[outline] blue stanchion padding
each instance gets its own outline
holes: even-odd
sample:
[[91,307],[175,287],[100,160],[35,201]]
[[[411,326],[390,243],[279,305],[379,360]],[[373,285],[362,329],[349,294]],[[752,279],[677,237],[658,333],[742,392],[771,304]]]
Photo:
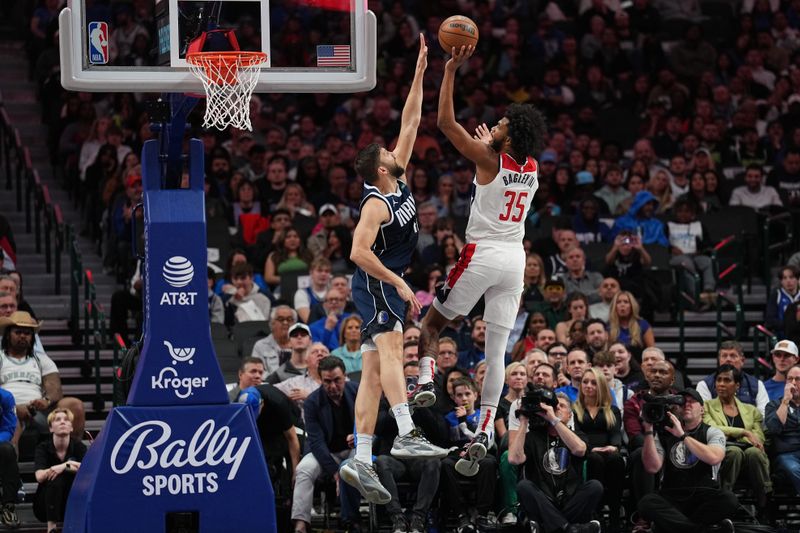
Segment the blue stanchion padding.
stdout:
[[103,430],[89,449],[75,480],[68,503],[64,532],[165,532],[166,514],[172,512],[199,512],[200,532],[226,532],[239,531],[275,533],[274,496],[256,429],[248,405],[235,403],[226,405],[171,407],[120,407],[112,411]]

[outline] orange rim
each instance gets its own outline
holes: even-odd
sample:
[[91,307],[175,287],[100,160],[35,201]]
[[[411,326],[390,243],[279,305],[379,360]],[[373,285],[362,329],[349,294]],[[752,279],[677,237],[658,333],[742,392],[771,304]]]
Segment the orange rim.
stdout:
[[208,63],[221,64],[238,64],[246,66],[262,63],[267,60],[267,54],[263,52],[241,51],[215,51],[213,52],[195,52],[187,54],[186,61],[191,64],[202,66]]

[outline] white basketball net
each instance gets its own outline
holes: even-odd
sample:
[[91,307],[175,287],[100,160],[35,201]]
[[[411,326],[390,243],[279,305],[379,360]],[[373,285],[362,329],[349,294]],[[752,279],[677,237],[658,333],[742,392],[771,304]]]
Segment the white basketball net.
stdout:
[[206,52],[187,54],[187,60],[194,75],[202,81],[206,96],[206,107],[203,126],[207,128],[214,127],[223,130],[230,125],[243,130],[252,130],[250,118],[250,100],[258,78],[260,65],[266,61],[266,54],[258,52]]

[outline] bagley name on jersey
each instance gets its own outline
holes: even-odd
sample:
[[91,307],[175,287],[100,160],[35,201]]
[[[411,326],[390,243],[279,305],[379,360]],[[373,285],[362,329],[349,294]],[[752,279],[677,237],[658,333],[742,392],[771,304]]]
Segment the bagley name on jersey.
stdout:
[[536,174],[520,173],[510,173],[512,174],[503,176],[504,185],[509,186],[507,185],[522,183],[529,187],[533,187],[536,182]]

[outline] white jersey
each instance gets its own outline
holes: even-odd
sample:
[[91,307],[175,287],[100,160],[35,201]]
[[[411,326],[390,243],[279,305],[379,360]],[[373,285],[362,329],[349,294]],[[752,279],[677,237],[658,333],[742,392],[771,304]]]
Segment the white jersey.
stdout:
[[0,385],[14,396],[16,405],[26,405],[32,401],[43,397],[44,391],[42,387],[43,377],[50,374],[59,372],[56,365],[46,354],[39,354],[35,357],[16,358],[8,356],[4,351],[0,350],[0,362],[3,366],[0,370]]
[[499,171],[494,180],[486,185],[477,184],[477,178],[474,183],[475,190],[466,231],[467,242],[498,241],[521,244],[525,233],[525,221],[535,193],[538,188],[538,166],[536,160],[529,156],[523,165],[519,165],[509,154],[501,154],[499,158]]

